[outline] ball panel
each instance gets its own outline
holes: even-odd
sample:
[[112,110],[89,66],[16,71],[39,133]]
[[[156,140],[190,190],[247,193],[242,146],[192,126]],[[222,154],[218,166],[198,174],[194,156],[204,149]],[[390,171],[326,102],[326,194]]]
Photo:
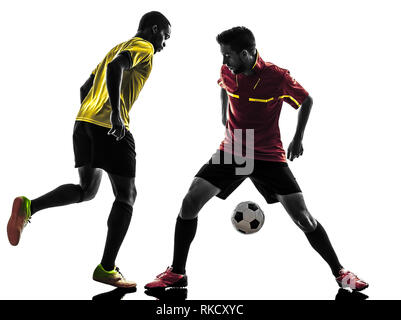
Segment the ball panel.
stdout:
[[243,213],[239,211],[237,211],[236,213],[235,211],[234,220],[238,223],[243,220]]
[[250,222],[256,219],[257,217],[256,212],[252,211],[248,209],[243,213],[243,219],[249,222]]
[[260,209],[258,205],[256,203],[250,202],[248,204],[248,208],[253,211],[258,211],[256,210]]
[[237,228],[242,230],[246,232],[248,232],[250,229],[250,225],[248,221],[244,220],[243,220],[238,223],[237,224]]
[[251,229],[259,229],[257,228],[261,225],[260,221],[259,221],[255,219],[256,220],[251,221],[250,224]]
[[243,202],[239,203],[236,207],[236,210],[239,211],[243,212],[247,210],[248,208],[248,202]]

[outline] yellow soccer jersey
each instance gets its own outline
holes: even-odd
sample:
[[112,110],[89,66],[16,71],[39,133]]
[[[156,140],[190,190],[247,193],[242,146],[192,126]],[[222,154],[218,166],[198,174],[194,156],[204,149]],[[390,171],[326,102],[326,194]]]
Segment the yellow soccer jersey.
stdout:
[[126,127],[129,131],[129,113],[140,92],[149,76],[151,71],[154,52],[153,44],[139,37],[135,37],[114,47],[98,65],[92,73],[94,77],[93,85],[83,102],[76,118],[76,120],[88,122],[105,127],[111,128],[110,117],[111,110],[106,82],[106,74],[107,64],[113,60],[118,54],[124,51],[128,52],[131,59],[131,69],[124,71],[122,81],[120,99],[121,97],[120,113]]

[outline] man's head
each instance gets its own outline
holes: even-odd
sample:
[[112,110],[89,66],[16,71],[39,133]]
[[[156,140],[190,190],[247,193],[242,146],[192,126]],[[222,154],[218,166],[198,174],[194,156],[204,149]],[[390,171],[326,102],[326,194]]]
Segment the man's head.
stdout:
[[138,30],[138,34],[142,35],[147,41],[151,42],[155,49],[155,53],[161,51],[165,46],[165,41],[170,38],[171,30],[171,24],[165,16],[159,12],[155,11],[151,11],[143,15],[139,23]]
[[250,70],[254,62],[256,51],[255,37],[250,30],[244,27],[234,27],[219,34],[216,38],[217,41],[220,45],[221,52],[223,56],[223,64],[227,65],[227,66],[233,74],[239,74]]

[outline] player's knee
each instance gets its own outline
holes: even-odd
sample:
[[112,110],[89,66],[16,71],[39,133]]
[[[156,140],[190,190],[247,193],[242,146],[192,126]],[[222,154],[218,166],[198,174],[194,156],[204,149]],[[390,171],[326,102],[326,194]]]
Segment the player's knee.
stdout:
[[88,201],[94,199],[98,191],[100,183],[100,180],[92,181],[92,182],[88,184],[81,183],[80,185],[81,191],[81,197],[80,202],[84,201]]
[[295,222],[298,226],[303,232],[307,233],[311,232],[315,230],[317,226],[317,222],[310,214],[307,210],[305,210],[299,214],[294,220],[295,220]]
[[125,193],[118,193],[116,196],[116,201],[122,202],[128,205],[133,206],[137,196],[137,191],[135,187],[133,187]]
[[135,187],[134,186],[132,190],[131,190],[129,198],[131,206],[133,205],[136,199],[137,195],[137,191]]
[[83,187],[80,185],[75,185],[79,194],[79,200],[77,201],[78,203],[91,200],[96,196],[97,190],[98,189],[94,190]]
[[80,187],[81,196],[79,202],[88,201],[94,199],[98,191],[100,184],[102,175],[102,171],[99,169],[95,169],[87,167],[79,167],[80,181],[79,185]]
[[98,188],[88,188],[86,189],[82,189],[81,200],[82,201],[89,201],[95,198],[96,194],[97,194]]
[[196,218],[201,206],[199,199],[192,193],[188,192],[184,198],[182,202],[182,205],[180,213],[180,217],[183,219],[191,219]]

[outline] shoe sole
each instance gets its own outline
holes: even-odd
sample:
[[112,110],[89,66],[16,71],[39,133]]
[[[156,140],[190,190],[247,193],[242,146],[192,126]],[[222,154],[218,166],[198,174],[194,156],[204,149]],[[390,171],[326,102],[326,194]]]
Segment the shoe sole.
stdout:
[[129,284],[123,285],[125,284],[119,284],[115,282],[110,282],[104,281],[100,279],[93,278],[93,280],[104,284],[110,285],[117,288],[128,289],[132,289],[137,287],[137,284],[135,283],[128,285]]
[[359,292],[364,290],[368,288],[370,286],[368,285],[367,285],[363,288],[359,289],[355,288],[357,289],[353,289],[351,290],[355,291]]
[[143,292],[148,296],[155,298],[160,301],[168,301],[172,302],[183,301],[187,299],[188,291],[186,288],[175,287],[177,288],[169,287],[171,288],[167,288],[164,290],[161,289],[157,290],[153,289],[153,290],[148,289]]
[[21,210],[23,207],[24,202],[22,198],[18,197],[14,199],[14,200],[12,208],[12,212],[9,220],[7,226],[7,232],[9,241],[11,245],[16,246],[17,246],[20,240],[26,214]]
[[364,287],[359,289],[357,288],[351,288],[350,286],[344,287],[341,285],[342,284],[337,282],[338,286],[343,289],[347,289],[348,288],[352,290],[352,291],[356,291],[359,292],[364,290],[368,288],[369,286],[369,284],[368,284]]

